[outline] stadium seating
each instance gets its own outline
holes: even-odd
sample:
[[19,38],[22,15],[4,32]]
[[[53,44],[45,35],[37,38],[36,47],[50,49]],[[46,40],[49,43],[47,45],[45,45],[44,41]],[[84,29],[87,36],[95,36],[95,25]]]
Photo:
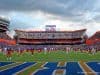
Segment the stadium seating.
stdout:
[[11,40],[11,39],[6,33],[2,33],[1,31],[0,35],[0,39],[4,39]]
[[55,32],[49,31],[50,32],[44,31],[27,31],[15,30],[16,34],[16,36],[17,40],[16,40],[18,44],[42,44],[40,45],[47,44],[51,44],[49,45],[56,44],[54,45],[59,44],[67,44],[65,45],[72,44],[81,44],[85,43],[85,40],[87,40],[83,37],[87,36],[85,34],[86,29],[82,29],[84,30],[69,31],[53,31]]

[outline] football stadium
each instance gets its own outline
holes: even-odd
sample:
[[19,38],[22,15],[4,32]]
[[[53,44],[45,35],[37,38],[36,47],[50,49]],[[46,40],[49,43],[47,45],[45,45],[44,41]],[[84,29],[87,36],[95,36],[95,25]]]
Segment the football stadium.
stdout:
[[15,29],[15,34],[13,40],[9,35],[8,37],[7,31],[9,30],[9,26],[10,22],[8,19],[4,18],[1,17],[0,20],[0,75],[100,75],[100,31],[98,31],[93,35],[90,37],[88,37],[87,33],[86,35],[87,29],[84,29],[72,31],[57,31],[55,25],[46,25],[45,27],[45,31],[28,31],[17,29]]

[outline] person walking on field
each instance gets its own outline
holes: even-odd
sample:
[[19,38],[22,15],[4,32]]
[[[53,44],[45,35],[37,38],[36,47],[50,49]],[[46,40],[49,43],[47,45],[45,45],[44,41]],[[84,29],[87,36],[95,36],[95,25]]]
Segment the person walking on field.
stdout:
[[92,48],[91,53],[94,55],[96,52],[95,48]]
[[44,50],[44,54],[47,54],[47,48],[45,46]]
[[12,56],[12,52],[11,48],[7,48],[6,57],[7,55],[7,60],[11,61],[12,57],[10,56]]

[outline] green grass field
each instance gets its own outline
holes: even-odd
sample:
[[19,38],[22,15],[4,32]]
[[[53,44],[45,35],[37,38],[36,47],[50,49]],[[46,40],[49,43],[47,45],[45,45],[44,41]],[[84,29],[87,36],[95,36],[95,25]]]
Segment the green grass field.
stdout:
[[[15,61],[16,62],[21,61],[19,62],[32,61],[38,61],[42,62],[40,61],[48,62],[52,62],[67,61],[81,61],[79,60],[88,61],[100,61],[100,52],[98,52],[95,54],[94,55],[92,54],[87,53],[75,52],[72,51],[67,54],[66,52],[62,51],[56,51],[52,52],[49,53],[45,54],[43,53],[45,52],[37,53],[37,52],[32,55],[30,54],[32,53],[26,52],[21,55],[20,55],[17,53],[13,53],[11,61]],[[1,53],[0,54],[0,61],[7,61],[7,57]]]

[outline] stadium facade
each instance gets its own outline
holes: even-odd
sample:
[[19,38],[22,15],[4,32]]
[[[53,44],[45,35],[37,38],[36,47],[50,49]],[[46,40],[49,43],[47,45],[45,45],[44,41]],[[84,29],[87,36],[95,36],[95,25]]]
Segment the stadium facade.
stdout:
[[8,29],[8,25],[9,27],[10,21],[8,19],[1,17],[0,18],[0,33],[5,33]]
[[74,45],[79,44],[77,45],[81,44],[85,44],[86,38],[86,32],[85,34],[86,30],[87,29],[81,29],[83,30],[69,31],[29,31],[15,30],[16,34],[16,38],[17,44],[26,45],[30,45],[28,44],[35,45]]
[[10,38],[7,34],[7,31],[9,31],[9,27],[8,29],[10,23],[9,19],[1,17],[0,18],[0,46],[12,45],[15,44],[15,41]]

